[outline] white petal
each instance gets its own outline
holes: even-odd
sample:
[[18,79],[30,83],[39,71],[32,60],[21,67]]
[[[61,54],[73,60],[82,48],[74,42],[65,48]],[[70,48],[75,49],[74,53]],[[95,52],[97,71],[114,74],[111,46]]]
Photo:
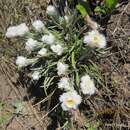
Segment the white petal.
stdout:
[[41,37],[43,38],[41,40],[45,43],[50,45],[54,43],[55,42],[55,38],[54,35],[50,34],[49,35],[45,35]]
[[58,62],[57,64],[57,68],[58,72],[57,72],[59,76],[64,75],[67,73],[68,69],[68,65],[61,62]]
[[38,80],[40,77],[40,72],[36,71],[32,74],[33,81],[34,80]]
[[28,65],[27,58],[22,56],[18,56],[16,60],[16,65],[20,66],[18,67],[23,67]]
[[38,50],[38,55],[42,56],[46,56],[47,54],[47,49],[46,48],[42,48],[39,52]]
[[57,44],[58,45],[53,45],[51,46],[51,50],[58,55],[61,55],[63,53],[63,49],[61,45]]
[[33,22],[32,25],[35,29],[37,31],[42,31],[40,30],[45,28],[45,27],[42,21],[41,20],[37,20]]
[[26,43],[25,49],[28,51],[32,51],[38,44],[36,40],[34,40],[31,38],[29,38]]
[[47,8],[47,11],[46,11],[48,15],[53,16],[57,15],[57,12],[55,7],[51,5],[50,4]]
[[64,111],[68,111],[70,109],[63,103],[62,102],[61,106]]
[[88,75],[84,75],[86,76],[82,76],[80,85],[82,93],[84,94],[88,94],[91,95],[95,93],[96,89],[95,85],[92,79],[90,79]]
[[88,36],[84,36],[84,38],[83,42],[86,43],[86,44],[91,42],[91,38]]

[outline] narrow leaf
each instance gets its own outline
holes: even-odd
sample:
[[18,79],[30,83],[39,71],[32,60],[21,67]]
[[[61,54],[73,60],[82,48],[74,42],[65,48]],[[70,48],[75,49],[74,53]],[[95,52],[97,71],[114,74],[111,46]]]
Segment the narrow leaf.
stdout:
[[108,9],[113,10],[115,7],[118,1],[119,0],[105,0],[105,4]]
[[80,12],[83,17],[88,14],[85,8],[83,8],[85,7],[80,4],[79,3],[76,7],[79,12]]

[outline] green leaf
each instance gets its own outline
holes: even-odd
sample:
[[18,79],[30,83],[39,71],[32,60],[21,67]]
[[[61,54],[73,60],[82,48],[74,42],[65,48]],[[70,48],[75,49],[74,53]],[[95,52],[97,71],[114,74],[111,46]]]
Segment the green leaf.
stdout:
[[95,128],[91,126],[92,127],[90,127],[86,130],[96,130],[96,128]]
[[106,10],[105,9],[100,7],[101,6],[98,6],[93,10],[98,13],[106,14]]
[[4,116],[1,116],[0,119],[0,125],[4,123],[8,120],[8,117]]
[[110,9],[112,11],[115,7],[118,1],[119,0],[105,0],[105,4],[106,8]]
[[75,56],[75,54],[73,50],[71,59],[72,61],[72,65],[74,69],[76,69]]
[[97,130],[95,126],[89,123],[88,123],[84,126],[88,129],[86,130]]
[[80,12],[83,17],[88,14],[85,8],[85,7],[80,4],[79,3],[76,7],[79,12]]
[[80,78],[78,72],[76,70],[76,84],[79,88],[80,81]]

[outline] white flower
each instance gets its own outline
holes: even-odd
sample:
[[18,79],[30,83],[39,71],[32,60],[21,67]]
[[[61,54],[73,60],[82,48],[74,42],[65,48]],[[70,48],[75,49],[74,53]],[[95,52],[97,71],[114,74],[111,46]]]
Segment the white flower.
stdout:
[[63,48],[61,45],[57,44],[58,45],[52,45],[51,47],[52,51],[58,55],[62,55],[64,49]]
[[41,40],[45,43],[50,45],[54,43],[55,42],[55,38],[54,35],[50,34],[49,35],[45,35],[41,37],[43,38]]
[[5,33],[6,37],[8,37],[9,38],[17,36],[17,28],[14,26],[12,26],[8,28],[6,34]]
[[33,80],[37,80],[41,77],[40,72],[36,71],[34,71],[32,75]]
[[96,89],[95,85],[93,81],[90,77],[89,75],[84,75],[86,76],[82,76],[81,79],[81,84],[80,82],[81,91],[84,93],[82,94],[87,94],[91,95],[95,93]]
[[80,95],[79,96],[75,90],[72,91],[69,91],[65,93],[62,94],[59,99],[62,104],[61,105],[62,109],[65,111],[67,111],[73,109],[77,109],[78,105],[81,103],[82,99]]
[[29,38],[26,43],[25,49],[28,51],[30,51],[34,50],[34,49],[38,44],[39,43],[35,40],[31,38]]
[[6,36],[9,38],[18,36],[22,36],[28,32],[29,30],[25,23],[23,23],[21,24],[16,26],[12,26],[7,29]]
[[35,30],[40,31],[42,31],[40,30],[45,28],[45,27],[42,21],[41,20],[37,20],[33,22],[32,25],[35,29]]
[[67,73],[68,69],[68,65],[61,62],[58,62],[57,64],[57,68],[58,72],[57,72],[59,76],[64,75]]
[[50,4],[47,8],[47,9],[46,13],[51,16],[53,16],[57,15],[57,12],[55,7],[51,5]]
[[24,67],[28,65],[28,61],[26,57],[20,56],[18,56],[16,60],[16,65],[18,65],[20,67]]
[[59,82],[58,84],[58,88],[63,89],[66,91],[73,90],[73,88],[74,90],[73,85],[69,78],[65,77],[62,77]]
[[23,23],[17,26],[17,32],[18,36],[22,36],[28,32],[29,30],[26,24],[24,23]]
[[38,55],[42,56],[46,56],[47,54],[47,49],[46,48],[42,48],[42,50],[41,48],[39,52],[38,50]]
[[84,43],[85,43],[92,47],[105,48],[106,46],[106,39],[104,35],[100,33],[96,30],[92,30],[91,32],[88,32],[88,35],[84,36]]

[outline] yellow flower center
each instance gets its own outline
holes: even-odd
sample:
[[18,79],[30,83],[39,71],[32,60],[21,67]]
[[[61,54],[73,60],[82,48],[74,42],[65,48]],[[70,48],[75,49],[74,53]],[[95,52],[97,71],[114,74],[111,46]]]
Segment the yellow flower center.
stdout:
[[95,36],[93,38],[93,42],[94,44],[98,44],[99,40],[99,37]]
[[75,103],[73,99],[68,99],[66,102],[67,107],[72,108],[73,107]]

